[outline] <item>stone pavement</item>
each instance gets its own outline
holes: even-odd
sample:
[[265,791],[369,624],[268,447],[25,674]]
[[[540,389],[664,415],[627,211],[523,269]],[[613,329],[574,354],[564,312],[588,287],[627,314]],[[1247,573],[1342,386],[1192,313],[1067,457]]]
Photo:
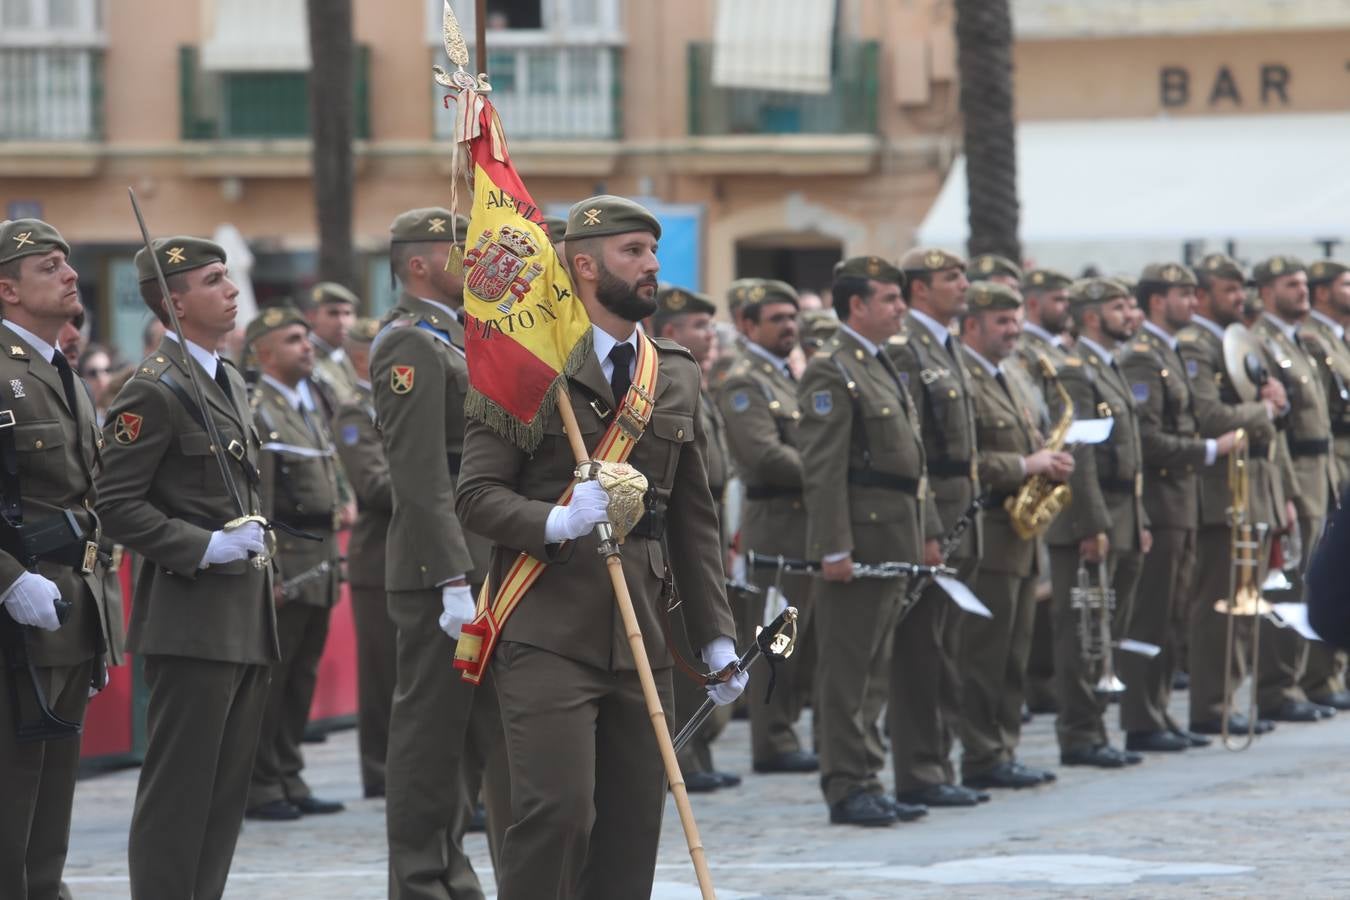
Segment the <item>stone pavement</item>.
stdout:
[[[1350,865],[1344,863],[1350,800],[1350,713],[1316,725],[1284,724],[1243,754],[1213,748],[1150,757],[1140,766],[1117,772],[1058,768],[1051,716],[1040,716],[1027,728],[1021,757],[1030,764],[1056,767],[1058,784],[1025,792],[996,792],[992,802],[972,810],[936,810],[917,822],[874,831],[830,825],[814,776],[750,775],[747,724],[735,721],[716,747],[718,767],[747,774],[741,788],[692,798],[721,900],[812,898],[859,900],[902,897],[1321,897],[1350,898]],[[309,779],[318,795],[347,801],[346,813],[290,823],[245,823],[226,898],[376,898],[386,896],[383,801],[360,800],[354,731],[334,733],[324,745],[306,745]],[[67,880],[79,900],[127,899],[125,849],[137,772],[131,770],[90,777],[78,785]],[[663,900],[699,897],[674,807],[668,803],[654,897]],[[492,884],[484,836],[471,835],[467,846],[487,888]],[[1184,722],[1184,695],[1174,699],[1174,714]]]

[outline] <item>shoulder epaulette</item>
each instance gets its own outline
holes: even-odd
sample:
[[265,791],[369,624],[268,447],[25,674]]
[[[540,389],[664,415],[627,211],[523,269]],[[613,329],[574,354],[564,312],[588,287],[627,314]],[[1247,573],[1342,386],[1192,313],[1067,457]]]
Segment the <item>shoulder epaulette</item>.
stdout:
[[161,353],[156,353],[143,359],[136,373],[136,377],[144,376],[156,380],[171,367],[172,363],[168,357]]
[[690,359],[694,360],[692,353],[685,347],[677,342],[668,338],[657,337],[651,339],[658,349],[667,352],[677,353]]

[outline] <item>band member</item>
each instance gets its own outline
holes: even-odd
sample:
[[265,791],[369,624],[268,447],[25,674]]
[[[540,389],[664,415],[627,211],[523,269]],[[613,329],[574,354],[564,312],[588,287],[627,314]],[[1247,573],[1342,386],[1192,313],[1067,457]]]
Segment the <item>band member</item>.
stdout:
[[312,380],[322,387],[335,407],[329,413],[335,412],[337,405],[351,401],[355,397],[357,376],[344,347],[345,338],[355,319],[359,303],[357,296],[344,286],[333,282],[320,282],[310,290],[310,303],[305,308],[305,317],[311,328],[310,339],[314,347],[315,362]]

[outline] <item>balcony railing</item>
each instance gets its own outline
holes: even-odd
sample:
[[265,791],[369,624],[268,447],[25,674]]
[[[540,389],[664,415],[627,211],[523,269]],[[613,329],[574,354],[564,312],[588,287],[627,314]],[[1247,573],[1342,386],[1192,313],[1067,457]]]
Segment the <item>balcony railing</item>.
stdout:
[[[308,73],[302,72],[215,72],[200,68],[198,48],[189,46],[180,48],[181,131],[183,140],[222,140],[303,139],[309,137]],[[357,46],[354,67],[355,138],[369,139],[369,47]]]
[[[492,87],[491,98],[500,115],[508,139],[610,140],[621,136],[620,48],[607,46],[556,46],[489,49],[488,72]],[[454,109],[444,109],[439,94],[436,98],[435,136],[449,138],[454,128]],[[442,50],[433,51],[434,62],[444,67],[449,67]]]
[[877,42],[843,42],[835,45],[830,92],[822,95],[717,87],[711,80],[713,49],[711,43],[692,43],[689,47],[689,133],[698,136],[756,134],[846,134],[875,133],[877,126],[879,48]]
[[0,141],[97,141],[103,138],[103,50],[94,48],[0,47]]

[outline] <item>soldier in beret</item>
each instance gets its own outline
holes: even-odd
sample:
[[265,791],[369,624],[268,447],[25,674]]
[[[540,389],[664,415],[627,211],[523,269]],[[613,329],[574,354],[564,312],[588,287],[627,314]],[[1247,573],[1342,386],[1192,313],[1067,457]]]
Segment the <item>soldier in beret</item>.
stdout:
[[564,252],[564,248],[563,241],[567,226],[567,218],[556,216],[544,216],[544,222],[552,244],[559,253]]
[[[1045,536],[1050,548],[1055,655],[1054,664],[1058,704],[1057,736],[1063,765],[1117,768],[1141,762],[1141,754],[1111,747],[1103,720],[1108,698],[1093,689],[1101,672],[1085,660],[1078,622],[1080,612],[1071,606],[1070,595],[1082,566],[1093,584],[1097,581],[1099,563],[1103,560],[1117,600],[1110,634],[1124,635],[1144,557],[1150,548],[1151,536],[1142,502],[1143,473],[1137,413],[1131,389],[1115,360],[1114,351],[1129,338],[1129,290],[1113,279],[1086,278],[1070,287],[1071,312],[1079,337],[1057,374],[1079,418],[1113,418],[1113,425],[1107,439],[1075,455],[1076,464],[1070,480],[1073,502],[1052,522]],[[1051,401],[1051,419],[1057,421],[1064,408],[1057,393]]]
[[977,280],[1002,284],[1017,290],[1023,281],[1023,273],[1021,268],[1011,260],[1001,255],[988,253],[977,256],[970,260],[968,271],[969,276]]
[[[1224,329],[1241,322],[1246,274],[1240,264],[1222,253],[1202,257],[1195,270],[1197,307],[1190,324],[1177,332],[1178,350],[1187,375],[1200,437],[1214,438],[1240,427],[1247,434],[1248,523],[1266,526],[1264,542],[1255,555],[1261,562],[1256,581],[1263,581],[1271,536],[1294,517],[1292,502],[1285,500],[1281,471],[1290,463],[1275,427],[1288,408],[1284,387],[1276,377],[1266,380],[1256,401],[1242,403],[1228,375],[1223,352]],[[1245,714],[1232,711],[1233,696],[1224,694],[1229,619],[1215,610],[1215,601],[1230,594],[1232,533],[1228,510],[1232,503],[1226,465],[1200,468],[1200,513],[1196,544],[1197,577],[1188,612],[1189,731],[1209,735],[1222,734],[1225,717],[1231,734],[1247,732],[1250,724]],[[1235,621],[1236,637],[1229,682],[1235,690],[1253,661],[1246,659],[1251,622]],[[1275,727],[1266,719],[1255,724],[1258,735]],[[1272,372],[1275,362],[1262,350],[1264,368]]]
[[[767,556],[805,557],[806,517],[802,496],[802,469],[797,431],[801,417],[797,395],[797,382],[787,362],[798,338],[797,292],[783,281],[760,279],[751,288],[752,299],[740,309],[745,329],[744,352],[730,369],[717,402],[727,425],[727,442],[744,491],[740,536],[740,550]],[[741,642],[752,639],[756,628],[776,616],[777,595],[798,609],[798,652],[778,666],[774,689],[767,704],[762,701],[770,677],[767,666],[752,670],[749,707],[753,767],[758,773],[811,772],[818,770],[817,756],[804,748],[794,728],[806,700],[810,673],[802,670],[812,660],[804,650],[810,641],[812,580],[807,576],[779,575],[771,570],[748,573],[763,593],[749,598],[741,611]]]
[[714,361],[708,374],[708,382],[714,394],[720,393],[724,382],[732,367],[745,351],[745,326],[742,313],[746,305],[763,297],[763,289],[758,278],[741,278],[732,282],[727,291],[726,298],[727,308],[736,334],[733,342],[720,342],[718,356]]
[[839,322],[832,309],[815,311],[803,311],[799,314],[800,324],[800,337],[799,342],[805,360],[808,361],[837,329]]
[[[0,222],[0,343],[0,364],[9,390],[3,402],[0,447],[16,469],[0,482],[0,665],[0,781],[6,799],[0,818],[0,896],[55,898],[61,890],[81,743],[74,729],[55,730],[36,739],[19,740],[19,725],[45,724],[27,698],[38,692],[61,720],[82,725],[88,700],[107,684],[107,665],[121,661],[121,619],[116,595],[104,590],[108,560],[96,552],[102,535],[92,511],[103,440],[96,423],[93,405],[58,346],[60,333],[82,309],[78,291],[78,275],[68,262],[70,247],[54,227],[36,218]],[[74,516],[80,530],[63,545],[35,555],[24,550],[22,535],[66,516]],[[59,614],[58,601],[69,605],[67,615]],[[34,676],[25,673],[25,654]]]
[[396,639],[386,600],[386,539],[392,507],[391,475],[378,428],[370,380],[370,348],[379,326],[374,319],[360,318],[348,332],[344,349],[356,375],[356,398],[339,407],[334,426],[338,454],[356,497],[357,511],[348,546],[347,573],[356,633],[358,676],[358,741],[364,797],[385,797],[386,765],[390,712],[396,680]]
[[[1282,381],[1291,407],[1284,436],[1295,476],[1284,488],[1295,504],[1302,554],[1295,577],[1296,599],[1302,600],[1302,574],[1318,539],[1338,482],[1337,465],[1332,450],[1332,432],[1325,381],[1326,348],[1301,326],[1310,311],[1306,266],[1291,256],[1274,256],[1254,266],[1253,278],[1264,309],[1252,332],[1267,345],[1276,363],[1271,372]],[[1278,721],[1312,722],[1335,714],[1333,707],[1310,702],[1308,692],[1327,694],[1341,688],[1332,651],[1319,643],[1315,650],[1293,629],[1267,627],[1262,636],[1258,676],[1258,705],[1262,717]]]
[[[457,506],[465,525],[494,541],[491,584],[499,584],[522,550],[549,565],[506,622],[491,666],[508,743],[513,821],[503,848],[497,882],[501,900],[530,900],[545,896],[642,897],[651,891],[666,790],[656,740],[594,529],[608,517],[605,490],[592,479],[577,484],[566,507],[554,503],[572,481],[576,460],[556,409],[544,422],[542,443],[529,455],[479,421],[469,423]],[[565,239],[572,284],[592,323],[583,361],[566,385],[582,436],[590,449],[632,400],[638,354],[658,354],[654,407],[627,461],[649,480],[647,511],[623,544],[622,567],[664,709],[671,709],[673,660],[661,635],[667,571],[678,593],[688,638],[708,668],[716,672],[736,659],[735,624],[726,601],[717,514],[707,480],[708,427],[700,405],[700,366],[686,349],[667,339],[645,337],[636,324],[656,311],[658,220],[642,206],[624,198],[598,195],[572,207]],[[745,674],[706,688],[718,705],[727,705],[745,688]]]
[[[223,892],[245,807],[272,666],[279,658],[270,566],[256,566],[252,557],[265,552],[264,532],[256,522],[226,529],[238,516],[261,514],[260,441],[249,411],[245,383],[238,371],[214,350],[234,329],[238,289],[228,277],[224,249],[209,241],[183,236],[159,239],[135,256],[142,298],[161,323],[171,322],[165,304],[173,303],[187,346],[172,329],[122,390],[109,410],[97,509],[107,534],[140,557],[127,649],[141,655],[148,692],[147,743],[131,825],[128,852],[132,895],[139,897],[219,896]],[[156,279],[155,260],[161,266],[170,294],[164,298]],[[196,380],[206,398],[206,410],[199,407],[189,378]],[[223,447],[217,446],[205,424],[209,415]]]
[[[944,250],[915,248],[901,257],[906,305],[905,333],[891,338],[885,348],[910,396],[925,447],[927,470],[935,514],[926,527],[923,563],[935,565],[941,562],[940,542],[980,492],[975,446],[974,406],[959,338],[951,330],[965,309],[965,292],[969,284],[963,259]],[[898,796],[902,802],[935,806],[972,806],[987,798],[979,789],[957,785],[950,756],[961,712],[960,673],[957,664],[962,616],[937,584],[931,585],[894,633],[888,712]],[[983,539],[978,516],[948,560],[964,580],[973,577]]]
[[277,630],[281,659],[274,665],[250,785],[246,817],[274,821],[296,820],[303,815],[336,813],[344,808],[341,803],[315,797],[303,777],[301,745],[338,589],[338,525],[337,458],[326,420],[307,379],[315,369],[315,352],[309,340],[310,326],[295,308],[275,306],[263,312],[247,325],[245,341],[259,363],[260,378],[250,398],[254,424],[262,436],[261,487],[263,515],[313,536],[317,541],[279,533],[273,557]]
[[330,407],[323,412],[330,422],[338,404],[350,401],[355,395],[355,373],[343,347],[346,335],[356,316],[360,301],[351,290],[336,282],[320,282],[311,289],[309,302],[304,308],[304,315],[311,328],[310,337],[315,353],[315,363],[312,378],[331,398]]
[[966,311],[960,319],[965,366],[977,424],[976,443],[980,483],[991,493],[982,520],[984,551],[971,587],[993,614],[992,618],[968,617],[962,626],[958,657],[963,680],[959,729],[963,750],[961,764],[964,784],[993,787],[1029,787],[1055,780],[1053,773],[1027,766],[1017,760],[1028,658],[1036,609],[1036,589],[1038,570],[1037,540],[1022,540],[1013,529],[1004,503],[1017,492],[1028,476],[1042,475],[1056,482],[1066,481],[1075,467],[1071,453],[1046,449],[1029,383],[1008,377],[1002,365],[1013,356],[1018,338],[1020,298],[1016,289],[996,282],[974,282],[966,292]]
[[461,842],[483,779],[491,849],[497,852],[510,815],[500,719],[491,682],[475,688],[451,666],[461,625],[473,617],[475,593],[485,577],[490,545],[461,525],[455,509],[466,421],[463,410],[468,383],[464,351],[462,246],[469,222],[441,208],[420,208],[401,213],[391,225],[391,265],[403,289],[372,349],[371,369],[374,403],[389,466],[392,508],[387,540],[386,588],[389,614],[397,630],[398,682],[391,714],[385,773],[391,897],[478,896],[482,890]]
[[1196,276],[1186,267],[1176,263],[1158,263],[1145,266],[1136,285],[1136,299],[1148,316],[1138,334],[1120,352],[1119,363],[1130,385],[1138,413],[1144,467],[1143,501],[1154,537],[1148,565],[1143,571],[1129,624],[1128,638],[1160,646],[1163,653],[1151,658],[1136,654],[1122,654],[1118,667],[1127,690],[1121,704],[1121,727],[1126,733],[1126,749],[1144,752],[1172,752],[1209,745],[1208,738],[1188,732],[1172,719],[1168,711],[1173,678],[1182,662],[1173,624],[1184,620],[1195,584],[1195,552],[1199,513],[1199,472],[1211,467],[1224,468],[1220,461],[1234,448],[1235,432],[1231,429],[1213,437],[1201,437],[1192,391],[1179,352],[1178,333],[1190,323],[1196,304]]
[[854,257],[836,266],[832,300],[841,323],[838,331],[808,363],[797,392],[802,411],[797,434],[803,474],[807,557],[820,560],[823,580],[815,586],[817,655],[815,710],[820,756],[821,782],[832,823],[879,827],[924,816],[927,807],[902,803],[887,794],[877,777],[884,765],[884,752],[875,728],[885,703],[891,665],[891,645],[905,585],[902,580],[853,580],[853,564],[923,559],[924,534],[939,527],[927,483],[924,448],[907,390],[883,345],[900,330],[905,309],[900,269],[875,257]]

